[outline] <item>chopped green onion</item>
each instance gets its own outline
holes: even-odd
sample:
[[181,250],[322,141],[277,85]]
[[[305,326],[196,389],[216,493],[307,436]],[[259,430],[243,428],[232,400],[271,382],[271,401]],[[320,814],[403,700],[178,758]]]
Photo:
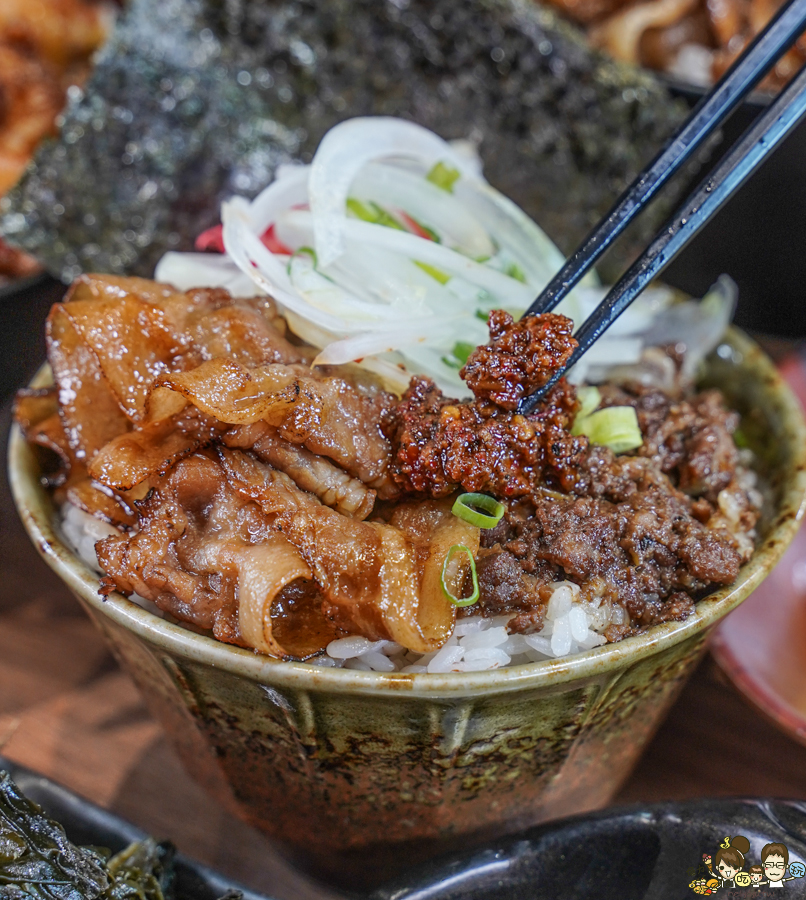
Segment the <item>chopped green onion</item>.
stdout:
[[454,369],[459,370],[466,364],[470,354],[476,349],[476,346],[467,342],[458,341],[453,346],[450,357],[442,356],[442,362],[446,365]]
[[743,431],[738,427],[733,434],[733,439],[735,444],[737,448],[742,449],[750,447],[750,444],[746,436]]
[[440,161],[435,164],[426,176],[426,180],[449,193],[453,193],[453,185],[460,177],[460,172],[456,169],[446,165]]
[[466,364],[470,354],[474,352],[477,346],[469,342],[457,341],[452,349],[452,355],[463,364]]
[[475,312],[476,317],[482,321],[486,324],[488,323],[490,314],[490,310],[482,310],[480,309]]
[[452,508],[452,513],[461,519],[477,527],[487,529],[495,527],[500,521],[505,511],[505,506],[494,498],[488,495],[480,493],[464,493],[457,498]]
[[347,209],[351,212],[358,218],[369,223],[376,224],[402,231],[406,230],[392,215],[373,201],[369,202],[369,208],[356,198],[348,198],[346,202]]
[[526,276],[522,269],[515,263],[510,263],[505,270],[506,275],[524,284],[527,282]]
[[405,227],[387,211],[372,200],[370,204],[376,217],[375,223],[402,231],[406,231]]
[[577,414],[577,418],[585,418],[597,409],[601,402],[601,395],[597,387],[591,386],[583,386],[577,388],[577,396],[581,404],[581,408]]
[[[459,607],[466,607],[472,605],[478,601],[480,593],[474,558],[470,550],[464,545],[454,545],[449,549],[442,567],[441,582],[442,589],[447,598],[455,605]],[[463,598],[457,597],[448,586],[447,579],[451,579],[452,585],[460,581],[461,571],[455,557],[459,552],[467,555],[469,561],[473,587],[473,592],[469,597]],[[457,589],[461,588],[461,583],[456,585]]]
[[446,273],[430,264],[415,260],[413,260],[414,264],[427,274],[444,286],[451,279],[451,275]]
[[629,406],[602,408],[585,417],[577,417],[572,428],[572,434],[587,436],[592,443],[607,446],[617,454],[640,447],[643,441],[635,409]]
[[312,260],[314,269],[317,269],[318,263],[318,258],[314,248],[307,246],[303,246],[293,252],[286,266],[287,273],[290,275],[293,261],[297,258],[303,255],[309,256]]
[[359,200],[355,198],[348,197],[346,204],[347,209],[351,212],[358,218],[364,221],[375,222],[375,217],[371,211]]

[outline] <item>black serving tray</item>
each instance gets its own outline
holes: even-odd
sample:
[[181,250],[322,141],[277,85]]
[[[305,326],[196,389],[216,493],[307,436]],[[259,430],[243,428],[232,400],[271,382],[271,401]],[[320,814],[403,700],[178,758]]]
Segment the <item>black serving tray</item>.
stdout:
[[[131,843],[146,838],[147,834],[131,824],[46,778],[0,756],[0,769],[8,771],[22,792],[31,800],[40,805],[47,814],[63,826],[69,839],[75,844],[105,847],[117,853]],[[175,874],[174,887],[176,900],[216,900],[232,890],[242,891],[243,900],[272,900],[264,895],[258,894],[230,881],[214,871],[178,853],[175,859]],[[171,839],[168,835],[154,835],[158,839]]]
[[[782,842],[789,850],[790,862],[806,862],[806,803],[789,800],[701,800],[617,809],[540,826],[497,841],[478,851],[449,856],[422,866],[371,895],[371,900],[695,900],[697,896],[689,886],[693,879],[708,874],[702,863],[704,853],[714,856],[726,836],[744,835],[752,842],[747,864],[759,862],[762,848],[769,843]],[[717,891],[719,900],[768,896],[770,888],[735,887]],[[806,898],[806,876],[785,882],[780,898]]]
[[[752,842],[747,864],[758,862],[763,845],[775,842],[786,844],[791,862],[806,863],[806,801],[749,799],[708,799],[611,809],[538,826],[497,840],[478,850],[455,853],[412,868],[407,874],[368,895],[350,894],[353,900],[627,900],[690,900],[696,896],[689,887],[705,852],[714,856],[726,836],[744,835]],[[143,831],[48,779],[0,756],[0,769],[8,770],[22,791],[63,826],[75,844],[101,846],[117,851],[146,835]],[[272,900],[229,881],[213,871],[179,854],[175,862],[177,900],[217,900],[229,890],[241,890],[244,900]],[[784,898],[806,898],[806,876],[786,882]],[[758,893],[740,888],[719,891],[717,896],[753,898]]]

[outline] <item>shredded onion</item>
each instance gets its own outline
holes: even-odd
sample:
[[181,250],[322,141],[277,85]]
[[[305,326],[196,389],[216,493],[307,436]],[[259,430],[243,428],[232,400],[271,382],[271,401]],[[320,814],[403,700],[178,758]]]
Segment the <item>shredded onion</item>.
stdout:
[[[487,341],[486,312],[499,307],[518,313],[526,308],[564,262],[561,252],[517,206],[483,181],[477,159],[412,122],[381,117],[352,119],[335,126],[323,139],[311,165],[282,166],[275,181],[250,202],[238,196],[222,205],[222,237],[226,255],[168,253],[158,265],[157,276],[182,288],[207,285],[228,287],[234,294],[268,293],[283,307],[292,331],[321,350],[316,363],[355,362],[383,376],[391,390],[400,390],[414,371],[431,376],[446,393],[466,393],[452,351],[458,342],[474,346]],[[570,372],[572,382],[604,380],[610,367],[637,364],[648,344],[682,342],[695,348],[698,360],[720,340],[727,305],[672,304],[672,291],[651,287],[629,308]],[[581,325],[605,293],[591,274],[556,309]]]

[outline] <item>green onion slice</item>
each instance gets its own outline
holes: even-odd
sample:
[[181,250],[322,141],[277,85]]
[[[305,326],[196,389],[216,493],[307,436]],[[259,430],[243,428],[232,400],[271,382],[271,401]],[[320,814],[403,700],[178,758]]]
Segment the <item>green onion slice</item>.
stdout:
[[469,357],[476,349],[476,345],[467,342],[457,341],[454,345],[451,351],[453,356],[464,365],[467,363]]
[[522,269],[514,262],[507,265],[505,272],[506,275],[522,283],[526,284],[527,280],[526,276]]
[[347,209],[351,212],[359,219],[363,221],[388,227],[401,231],[405,231],[404,227],[386,210],[373,201],[369,201],[369,207],[356,198],[348,197],[346,204]]
[[505,506],[494,498],[488,495],[480,493],[464,493],[457,498],[452,508],[452,513],[461,519],[477,527],[487,529],[495,527],[501,519],[505,511]]
[[309,257],[312,261],[314,270],[316,270],[318,266],[318,258],[316,252],[312,247],[306,246],[302,246],[293,252],[288,261],[285,269],[290,277],[292,270],[292,264],[295,260],[305,256]]
[[453,193],[453,185],[460,177],[460,172],[456,169],[440,161],[435,164],[426,176],[426,180],[449,193]]
[[[475,563],[472,553],[465,545],[454,545],[449,549],[442,567],[441,582],[442,589],[446,597],[457,607],[466,607],[472,605],[478,601],[480,594]],[[463,598],[458,597],[452,592],[451,587],[461,588],[461,584],[464,580],[464,574],[457,558],[459,554],[466,554],[469,562],[472,579],[473,589],[471,596]]]
[[577,388],[577,396],[580,402],[581,407],[577,415],[577,419],[586,417],[595,411],[601,403],[601,395],[598,389],[594,386],[582,386]]
[[411,260],[415,265],[442,285],[448,284],[452,276],[449,274],[427,263],[416,260]]
[[635,409],[629,405],[598,410],[585,417],[576,417],[571,434],[587,436],[592,443],[607,446],[617,454],[641,447],[643,440]]

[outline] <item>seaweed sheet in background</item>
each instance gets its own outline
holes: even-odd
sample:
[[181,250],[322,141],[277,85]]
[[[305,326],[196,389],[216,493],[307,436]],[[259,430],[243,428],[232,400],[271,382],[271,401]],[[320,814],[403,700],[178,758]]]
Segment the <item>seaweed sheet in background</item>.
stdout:
[[[175,892],[174,849],[170,843],[158,843],[147,836],[135,841],[113,856],[96,847],[77,846],[69,840],[62,825],[50,817],[21,791],[8,772],[0,768],[0,900],[180,900]],[[220,896],[219,900],[243,900],[243,892],[233,889]],[[64,795],[65,791],[40,778],[46,792]],[[74,797],[74,814],[83,807],[92,812],[89,804]],[[195,895],[195,900],[210,894],[207,890]],[[24,778],[38,777],[21,769]]]
[[134,844],[110,859],[94,848],[76,846],[69,841],[61,825],[49,818],[20,792],[8,773],[0,770],[0,899],[7,900],[38,898],[44,900],[169,900],[173,849],[168,845],[155,843],[151,838]]
[[1,203],[0,231],[67,281],[83,270],[149,275],[165,249],[191,249],[194,236],[218,221],[220,201],[236,192],[252,197],[270,181],[278,164],[293,159],[308,160],[323,134],[336,122],[357,115],[380,114],[410,117],[448,139],[467,138],[479,143],[487,178],[526,210],[568,253],[680,121],[685,112],[652,77],[594,54],[576,31],[530,0],[131,0],[84,93],[73,88],[60,140],[45,143],[20,184]]

